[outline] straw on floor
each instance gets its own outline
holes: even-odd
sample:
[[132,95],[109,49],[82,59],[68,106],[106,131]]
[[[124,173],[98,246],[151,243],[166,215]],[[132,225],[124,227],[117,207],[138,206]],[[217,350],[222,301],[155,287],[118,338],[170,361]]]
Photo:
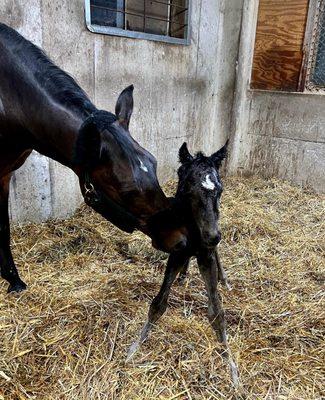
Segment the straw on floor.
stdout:
[[[230,347],[239,367],[242,386],[236,394],[233,390],[226,367],[218,354],[218,344],[207,320],[205,291],[195,263],[191,264],[190,273],[184,286],[174,285],[167,311],[129,365],[125,363],[126,352],[145,320],[149,304],[159,289],[167,256],[152,249],[149,240],[139,233],[126,235],[83,206],[72,219],[13,228],[13,252],[22,277],[28,285],[28,290],[18,295],[7,295],[7,282],[0,281],[0,399],[200,399],[228,399],[232,398],[312,400],[324,398],[324,276],[325,198],[278,181],[255,178],[226,178],[222,204],[222,225],[223,239],[220,245],[220,253],[233,288],[232,292],[221,289],[228,327]],[[175,189],[172,183],[166,188],[171,192]]]

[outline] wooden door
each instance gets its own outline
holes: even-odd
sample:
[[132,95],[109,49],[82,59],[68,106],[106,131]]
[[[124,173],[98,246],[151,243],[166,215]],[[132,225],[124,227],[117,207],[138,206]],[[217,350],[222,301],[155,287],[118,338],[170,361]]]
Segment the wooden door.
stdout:
[[291,91],[297,91],[303,56],[303,47],[309,2],[308,0],[260,0],[254,53],[252,74],[251,87],[255,89],[261,89]]

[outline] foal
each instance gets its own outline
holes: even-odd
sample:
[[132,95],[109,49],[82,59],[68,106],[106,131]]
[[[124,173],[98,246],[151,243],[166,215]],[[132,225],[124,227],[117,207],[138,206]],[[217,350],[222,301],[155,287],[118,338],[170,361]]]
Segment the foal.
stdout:
[[222,185],[219,174],[219,169],[223,160],[226,156],[228,141],[221,149],[209,157],[199,153],[194,157],[189,153],[185,142],[179,150],[179,158],[181,165],[178,171],[179,181],[173,207],[183,218],[189,232],[188,245],[184,250],[171,253],[169,257],[162,286],[158,294],[151,303],[148,315],[148,319],[141,332],[138,340],[131,345],[128,354],[128,360],[131,358],[141,343],[146,339],[151,328],[163,314],[167,307],[167,302],[171,287],[178,274],[184,279],[190,259],[194,255],[197,260],[200,272],[204,281],[208,296],[208,314],[210,322],[224,348],[222,354],[229,364],[233,383],[236,387],[239,381],[237,368],[231,357],[227,342],[226,329],[223,309],[217,289],[218,279],[229,288],[226,275],[219,258],[216,248],[221,239],[218,222],[220,198],[222,193]]

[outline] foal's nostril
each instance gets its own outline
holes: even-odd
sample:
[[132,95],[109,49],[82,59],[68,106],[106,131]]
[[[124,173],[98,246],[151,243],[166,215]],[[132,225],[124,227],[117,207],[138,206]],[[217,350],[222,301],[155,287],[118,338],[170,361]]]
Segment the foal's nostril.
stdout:
[[222,237],[220,232],[219,231],[216,237],[216,244],[218,244],[221,240]]
[[174,250],[177,251],[183,250],[186,246],[187,245],[187,241],[185,237],[184,239],[181,240],[175,245]]
[[209,246],[213,247],[218,245],[221,240],[221,234],[219,231],[215,236],[211,237],[208,242]]

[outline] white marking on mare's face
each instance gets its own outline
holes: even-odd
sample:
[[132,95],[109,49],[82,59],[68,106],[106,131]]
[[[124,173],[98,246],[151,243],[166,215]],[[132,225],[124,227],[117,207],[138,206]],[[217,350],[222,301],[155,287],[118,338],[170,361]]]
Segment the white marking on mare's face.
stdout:
[[210,174],[207,174],[205,178],[205,181],[202,182],[202,185],[205,189],[210,190],[214,190],[215,188],[215,184],[211,181],[210,176]]
[[148,171],[148,169],[144,164],[140,158],[138,158],[140,163],[140,167],[143,171],[147,173]]

